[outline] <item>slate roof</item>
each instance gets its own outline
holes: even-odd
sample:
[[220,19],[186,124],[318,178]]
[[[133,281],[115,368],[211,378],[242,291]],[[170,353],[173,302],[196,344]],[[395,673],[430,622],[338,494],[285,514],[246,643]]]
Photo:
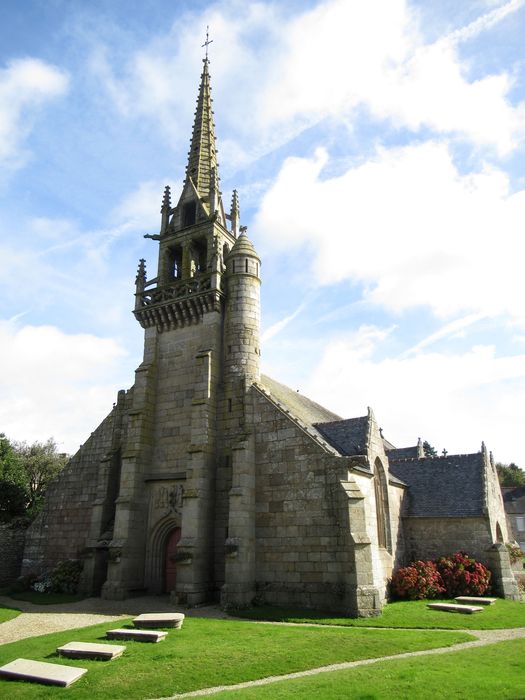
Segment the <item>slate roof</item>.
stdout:
[[340,416],[323,407],[294,390],[274,380],[267,376],[261,375],[260,384],[269,392],[273,398],[287,407],[293,415],[307,425],[314,426],[314,424],[327,421],[336,421],[341,420]]
[[449,455],[445,457],[429,457],[417,459],[391,459],[389,453],[390,472],[409,486],[406,495],[404,515],[419,517],[470,517],[483,516],[484,498],[484,461],[481,453],[462,455]]
[[321,423],[319,423],[314,426],[323,436],[326,440],[342,454],[348,456],[365,454],[368,434],[368,416],[355,418]]
[[386,449],[389,459],[418,458],[418,446],[416,446],[401,448],[391,448],[387,450]]
[[501,487],[503,498],[505,511],[509,514],[518,514],[520,515],[525,513],[525,486],[521,486],[517,487]]

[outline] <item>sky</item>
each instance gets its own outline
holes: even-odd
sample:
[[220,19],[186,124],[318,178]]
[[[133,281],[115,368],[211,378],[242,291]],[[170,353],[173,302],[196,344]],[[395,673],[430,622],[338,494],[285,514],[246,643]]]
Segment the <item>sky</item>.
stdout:
[[158,0],[3,0],[0,40],[0,430],[13,440],[56,440],[61,451],[73,453],[110,410],[119,389],[131,387],[142,354],[143,332],[131,313],[138,258],[146,258],[150,278],[156,274],[157,244],[143,236],[159,232],[162,191],[168,183],[176,199],[182,186],[208,24],[210,65],[223,198],[227,207],[234,187],[240,192],[241,221],[262,258],[262,371],[345,417],[361,416],[371,406],[387,438],[398,447],[414,445],[419,437],[450,453],[478,452],[483,440],[497,461],[525,464],[525,42],[525,0],[296,0],[281,2]]

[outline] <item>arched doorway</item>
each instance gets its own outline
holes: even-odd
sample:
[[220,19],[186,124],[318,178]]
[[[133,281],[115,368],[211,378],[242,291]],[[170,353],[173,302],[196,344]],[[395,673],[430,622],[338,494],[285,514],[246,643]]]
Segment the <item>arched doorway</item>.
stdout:
[[177,552],[177,546],[181,537],[181,527],[174,527],[168,534],[166,539],[165,550],[164,583],[165,592],[170,592],[176,590],[177,564],[176,556]]

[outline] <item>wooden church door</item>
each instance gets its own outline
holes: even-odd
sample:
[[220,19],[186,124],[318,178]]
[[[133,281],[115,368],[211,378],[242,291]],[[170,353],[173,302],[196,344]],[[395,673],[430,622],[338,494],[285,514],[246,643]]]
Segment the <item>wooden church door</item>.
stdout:
[[165,591],[168,592],[175,590],[176,584],[177,565],[176,560],[177,546],[181,536],[181,527],[176,527],[169,534],[166,542],[165,557]]

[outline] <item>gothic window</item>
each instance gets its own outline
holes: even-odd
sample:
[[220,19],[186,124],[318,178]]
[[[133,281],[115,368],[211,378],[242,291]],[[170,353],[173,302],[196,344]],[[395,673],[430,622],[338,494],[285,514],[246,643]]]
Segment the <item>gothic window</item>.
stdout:
[[196,201],[192,201],[184,204],[182,214],[182,223],[183,227],[192,226],[196,221]]
[[374,486],[376,506],[378,541],[379,546],[386,549],[391,552],[389,512],[388,497],[388,487],[384,470],[380,460],[377,458],[374,466]]

